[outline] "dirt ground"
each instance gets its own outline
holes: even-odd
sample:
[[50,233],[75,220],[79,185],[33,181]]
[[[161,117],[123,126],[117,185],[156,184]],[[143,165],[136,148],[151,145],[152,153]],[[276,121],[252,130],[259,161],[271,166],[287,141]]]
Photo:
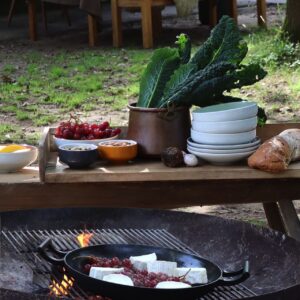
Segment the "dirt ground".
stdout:
[[[266,224],[263,208],[261,204],[251,204],[247,205],[238,205],[195,207],[183,208],[182,211],[204,213],[223,217],[249,221],[261,225]],[[53,26],[53,34],[47,37],[41,35],[43,38],[34,47],[41,49],[48,47],[50,42],[50,48],[63,47],[71,41],[74,47],[74,39],[76,34],[75,48],[77,45],[79,49],[86,46],[84,45],[86,36],[85,30],[82,29],[82,22],[77,24],[82,31],[75,33],[76,27],[76,21],[69,33],[65,30],[59,35],[55,36],[56,29]],[[11,32],[7,30],[6,41],[4,33],[0,39],[0,47],[8,51],[14,51],[17,49],[22,54],[22,47],[33,46],[26,39],[19,39],[21,34],[26,32],[21,24],[18,28],[18,19],[21,23],[23,16],[16,20],[16,26],[13,31],[16,36],[11,36]],[[185,28],[190,30],[192,37],[201,31],[204,38],[209,33],[208,28],[203,27],[199,28],[199,24],[196,13],[192,18],[186,19],[178,19],[172,18],[172,12],[170,12],[170,16],[163,21],[166,28],[173,28],[175,33],[178,28]],[[103,113],[103,109],[94,111],[85,116],[88,121],[92,121],[99,118],[99,114],[109,114],[113,121],[122,125],[126,125],[128,116],[128,112],[125,107],[123,110],[116,112],[108,111]],[[256,25],[257,19],[256,20],[255,7],[244,7],[239,9],[239,25],[245,30]],[[270,6],[268,9],[268,24],[276,24],[282,22],[284,15],[281,9],[276,6]],[[111,43],[110,31],[103,35],[104,39],[100,42],[105,46]],[[299,215],[300,213],[300,201],[295,202],[297,209]],[[137,26],[134,22],[128,22],[127,26]],[[5,118],[5,122],[9,122],[9,114],[1,119]],[[38,128],[25,128],[25,130],[41,130]],[[170,39],[173,39],[173,33],[171,37],[166,37],[166,43]],[[18,37],[18,41],[14,40]],[[51,23],[51,15],[50,20]]]

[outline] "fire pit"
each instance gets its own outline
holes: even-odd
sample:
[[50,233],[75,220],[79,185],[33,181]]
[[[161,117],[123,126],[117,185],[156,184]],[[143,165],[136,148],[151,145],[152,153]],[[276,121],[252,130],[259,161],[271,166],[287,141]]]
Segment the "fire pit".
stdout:
[[220,218],[202,215],[165,211],[133,209],[50,209],[1,213],[1,238],[0,299],[49,299],[49,296],[73,299],[98,299],[87,290],[82,290],[63,268],[53,267],[40,256],[37,251],[37,246],[48,237],[52,238],[57,249],[63,251],[69,251],[80,247],[76,238],[82,232],[93,233],[89,244],[141,244],[169,248],[193,254],[197,254],[214,262],[224,269],[230,271],[239,269],[245,260],[250,260],[251,276],[245,283],[230,287],[218,287],[214,290],[200,299],[206,300],[213,299],[266,299],[275,300],[280,299],[299,300],[300,288],[300,244],[293,240],[283,235],[264,228],[260,228],[241,222],[225,220]]

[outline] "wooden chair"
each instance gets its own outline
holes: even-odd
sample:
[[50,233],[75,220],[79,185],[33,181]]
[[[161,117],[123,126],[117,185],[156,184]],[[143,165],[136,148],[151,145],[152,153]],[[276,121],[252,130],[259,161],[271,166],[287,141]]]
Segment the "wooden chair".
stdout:
[[174,4],[173,0],[111,0],[112,18],[113,40],[113,47],[122,47],[122,23],[121,12],[123,8],[135,9],[137,8],[141,10],[142,18],[141,23],[142,21],[143,47],[146,48],[153,48],[153,33],[158,34],[161,30],[162,26],[162,22],[161,11],[164,6]]

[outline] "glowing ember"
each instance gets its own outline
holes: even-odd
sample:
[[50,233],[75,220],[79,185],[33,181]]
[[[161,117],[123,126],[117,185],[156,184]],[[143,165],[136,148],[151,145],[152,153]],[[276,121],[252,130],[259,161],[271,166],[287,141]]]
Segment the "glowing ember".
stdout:
[[62,296],[67,295],[68,295],[68,291],[70,290],[73,285],[73,280],[69,279],[64,273],[63,280],[59,283],[54,280],[52,280],[52,284],[49,286],[50,290],[50,295]]
[[87,247],[89,244],[91,237],[92,239],[93,233],[83,233],[79,235],[78,234],[77,239],[81,247]]

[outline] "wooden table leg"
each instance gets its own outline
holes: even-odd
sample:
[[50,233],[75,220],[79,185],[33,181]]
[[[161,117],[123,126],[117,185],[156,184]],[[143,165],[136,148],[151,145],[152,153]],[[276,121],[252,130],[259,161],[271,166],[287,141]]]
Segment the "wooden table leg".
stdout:
[[285,227],[280,212],[278,205],[276,202],[271,202],[273,203],[263,203],[263,205],[268,224],[270,228],[283,233],[286,233]]
[[218,22],[218,17],[217,4],[216,0],[209,0],[209,25],[212,27],[216,26]]
[[257,12],[258,24],[259,26],[266,27],[267,25],[267,15],[266,10],[267,12],[267,7],[266,0],[257,0]]
[[112,24],[112,28],[113,42],[113,46],[118,48],[122,46],[122,39],[123,41],[122,34],[122,17],[121,13],[122,13],[121,9],[118,5],[118,0],[111,0],[111,4]]
[[291,237],[299,241],[300,241],[300,221],[297,214],[296,210],[292,201],[279,201],[278,204],[280,211],[285,227],[287,234]]
[[29,29],[29,36],[32,41],[36,41],[37,39],[36,21],[36,0],[27,0],[28,7],[28,11]]
[[237,23],[238,23],[238,19],[237,4],[237,0],[231,0],[231,16],[236,22]]
[[88,14],[88,21],[89,39],[89,45],[90,47],[94,47],[97,43],[98,40],[97,19],[95,16]]
[[151,4],[152,0],[143,0],[141,4],[142,24],[143,44],[143,46],[145,49],[154,47],[153,46],[153,37],[152,18],[152,6]]
[[157,38],[161,35],[162,31],[162,8],[160,7],[153,7],[152,10],[152,16],[153,34],[155,38]]

